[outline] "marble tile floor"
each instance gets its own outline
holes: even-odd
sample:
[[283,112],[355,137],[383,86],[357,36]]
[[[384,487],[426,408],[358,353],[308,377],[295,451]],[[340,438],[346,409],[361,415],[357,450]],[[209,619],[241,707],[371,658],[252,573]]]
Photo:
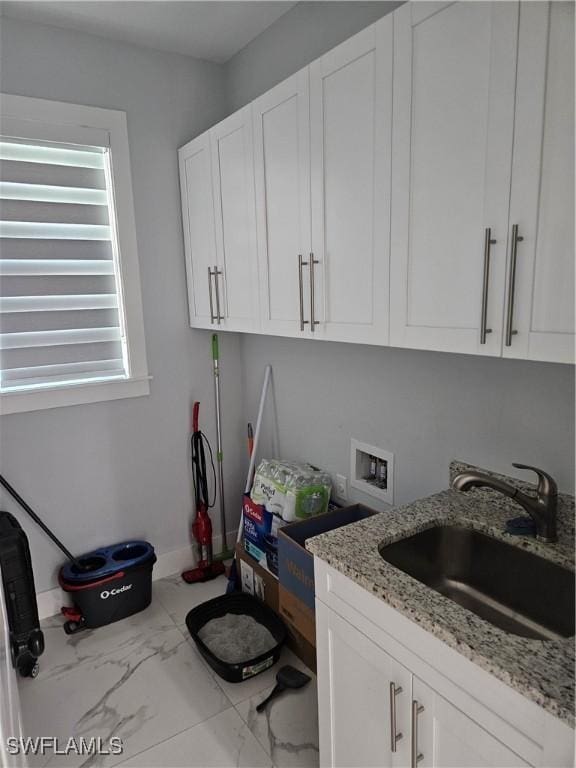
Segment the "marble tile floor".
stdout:
[[192,607],[225,591],[225,578],[204,584],[186,585],[177,575],[153,583],[153,603],[146,611],[112,625],[66,637],[59,616],[43,621],[47,649],[40,660],[40,672],[36,680],[20,679],[20,691],[25,737],[50,736],[65,744],[70,737],[101,737],[106,744],[112,736],[123,739],[122,755],[77,756],[49,754],[27,758],[30,768],[123,767],[138,768],[244,768],[287,767],[315,768],[318,764],[318,732],[316,680],[300,691],[287,692],[270,705],[266,713],[258,715],[255,708],[274,685],[276,671],[283,662],[306,668],[287,648],[277,666],[243,683],[229,684],[214,674],[197,651],[185,627],[185,615]]

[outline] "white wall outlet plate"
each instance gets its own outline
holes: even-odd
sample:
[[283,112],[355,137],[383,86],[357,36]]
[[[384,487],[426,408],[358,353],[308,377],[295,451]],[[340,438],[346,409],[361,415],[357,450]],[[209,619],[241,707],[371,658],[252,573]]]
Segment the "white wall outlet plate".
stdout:
[[348,496],[347,491],[347,480],[346,476],[337,473],[335,480],[335,494],[339,499],[343,500],[347,500]]
[[390,452],[375,446],[367,444],[352,438],[351,443],[350,482],[352,487],[389,504],[393,504],[394,498],[393,488],[394,478],[394,455]]

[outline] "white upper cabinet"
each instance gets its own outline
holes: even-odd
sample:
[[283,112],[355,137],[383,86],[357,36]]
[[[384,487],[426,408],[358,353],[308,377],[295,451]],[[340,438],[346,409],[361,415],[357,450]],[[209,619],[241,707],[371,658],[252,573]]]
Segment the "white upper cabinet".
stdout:
[[285,335],[300,335],[310,330],[308,262],[311,249],[309,99],[308,68],[280,84],[254,102],[252,109],[254,125],[254,149],[260,290],[261,324],[263,332]]
[[496,355],[501,354],[514,106],[518,16],[517,2],[477,2],[443,3],[407,3],[394,13],[394,93],[390,321],[390,343],[394,346]]
[[390,173],[391,148],[393,17],[388,16],[332,50],[310,66],[312,237],[313,264],[309,269],[315,296],[314,319],[318,324],[314,330],[322,338],[378,344],[386,344],[388,340]]
[[217,267],[214,282],[215,299],[217,304],[216,313],[223,328],[236,331],[255,331],[259,327],[257,253],[256,234],[253,149],[251,109],[249,105],[235,113],[210,130],[215,209]]
[[510,238],[514,224],[521,240],[511,245],[507,282],[506,329],[503,356],[563,362],[574,362],[574,24],[574,2],[528,3],[521,4],[514,152],[510,217]]
[[191,326],[236,331],[252,331],[258,329],[258,281],[251,112],[250,106],[232,115],[209,131],[194,139],[179,150],[179,161],[190,319]]
[[229,330],[557,362],[574,362],[574,2],[408,2],[332,50],[180,150],[180,167],[191,325]]
[[209,134],[205,133],[187,144],[179,150],[179,163],[188,296],[189,304],[190,326],[209,329],[214,323],[214,302],[212,276],[216,263],[216,252],[211,157]]

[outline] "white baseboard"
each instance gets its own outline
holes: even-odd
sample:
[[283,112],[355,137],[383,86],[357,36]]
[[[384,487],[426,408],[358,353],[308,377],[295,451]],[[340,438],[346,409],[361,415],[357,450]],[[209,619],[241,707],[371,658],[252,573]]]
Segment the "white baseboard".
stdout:
[[[157,555],[157,561],[154,567],[152,575],[153,581],[177,574],[194,566],[192,547],[187,547]],[[59,614],[62,606],[71,604],[68,594],[59,588],[37,593],[38,612],[40,620]],[[221,552],[221,536],[214,536],[213,547],[215,553]],[[227,535],[228,546],[231,548],[236,539],[236,531],[230,531]]]

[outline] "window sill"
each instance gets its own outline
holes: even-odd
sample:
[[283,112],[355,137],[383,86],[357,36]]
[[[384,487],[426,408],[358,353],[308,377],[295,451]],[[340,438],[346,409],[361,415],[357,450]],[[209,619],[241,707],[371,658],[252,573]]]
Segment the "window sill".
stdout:
[[76,405],[149,395],[150,389],[149,385],[150,377],[143,377],[110,381],[72,384],[22,392],[8,392],[0,394],[0,415],[41,410],[65,406]]

